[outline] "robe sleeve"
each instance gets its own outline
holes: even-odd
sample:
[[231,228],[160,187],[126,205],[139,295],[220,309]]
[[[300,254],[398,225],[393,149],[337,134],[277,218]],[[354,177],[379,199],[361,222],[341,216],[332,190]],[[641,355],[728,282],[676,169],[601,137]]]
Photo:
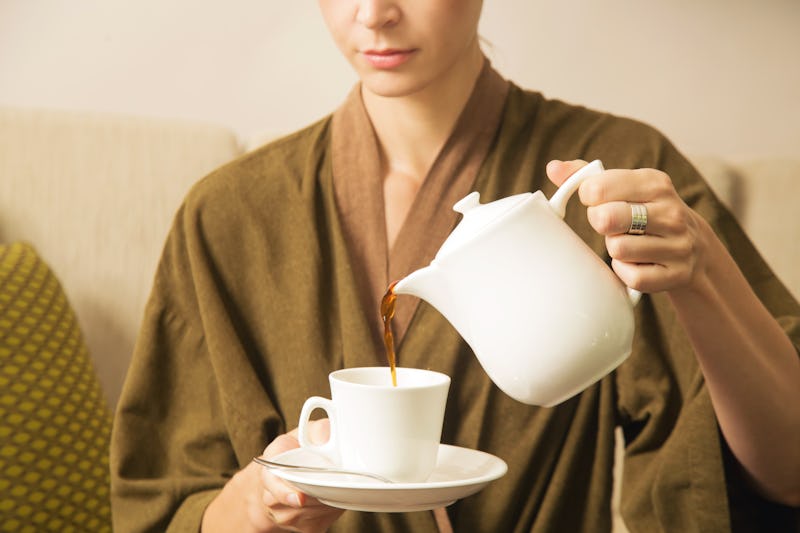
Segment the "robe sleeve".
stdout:
[[[719,430],[709,394],[691,346],[665,294],[655,294],[644,297],[636,309],[637,320],[633,354],[616,372],[619,411],[626,442],[621,509],[623,517],[631,531],[737,531],[735,521],[743,521],[730,509],[732,494],[753,502],[767,503],[731,471],[735,464]],[[690,164],[664,140],[659,167],[668,172],[684,200],[707,220],[731,253],[759,297],[780,323],[800,352],[800,306],[761,258],[734,218],[722,205]]]
[[226,482],[219,472],[232,469],[235,465],[222,420],[219,397],[200,318],[185,234],[181,225],[182,208],[165,246],[134,353],[116,413],[111,449],[112,508],[115,531],[165,531],[169,529],[198,532],[202,513],[178,512],[183,506],[195,508],[208,503],[213,496],[211,492],[201,493],[206,497],[188,495],[219,488]]
[[[269,438],[263,424],[242,420],[224,397],[221,384],[241,383],[241,393],[246,395],[253,371],[234,357],[242,351],[225,310],[224,298],[200,229],[199,216],[184,205],[179,211],[162,255],[140,333],[116,413],[111,446],[111,493],[114,529],[118,533],[130,531],[199,531],[204,509],[230,477],[251,457],[262,450]],[[275,421],[279,418],[263,397],[249,405],[265,419]],[[253,434],[246,449],[235,449],[233,435],[236,430]],[[271,433],[276,434],[281,429],[274,423]]]

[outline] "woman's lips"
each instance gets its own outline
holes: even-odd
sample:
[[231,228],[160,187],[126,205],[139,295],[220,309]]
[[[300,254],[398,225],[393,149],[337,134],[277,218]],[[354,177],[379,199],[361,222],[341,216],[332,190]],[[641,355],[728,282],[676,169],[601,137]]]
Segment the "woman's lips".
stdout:
[[404,50],[396,49],[385,49],[381,50],[368,50],[361,52],[368,63],[375,68],[382,69],[392,69],[397,67],[409,60],[415,51],[414,49],[408,49]]

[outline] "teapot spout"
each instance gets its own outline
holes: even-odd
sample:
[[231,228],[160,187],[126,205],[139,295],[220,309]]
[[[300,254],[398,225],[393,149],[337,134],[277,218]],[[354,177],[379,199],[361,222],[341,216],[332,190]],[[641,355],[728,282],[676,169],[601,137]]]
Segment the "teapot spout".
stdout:
[[436,264],[433,264],[419,269],[409,274],[395,283],[393,291],[397,294],[405,294],[415,296],[425,300],[432,304],[438,308],[435,302],[440,301],[445,295],[440,295],[442,288],[442,280]]
[[463,335],[463,328],[464,324],[460,316],[460,304],[450,289],[450,285],[435,261],[429,265],[411,273],[397,282],[394,287],[394,293],[399,294],[405,294],[415,296],[424,300],[435,308]]

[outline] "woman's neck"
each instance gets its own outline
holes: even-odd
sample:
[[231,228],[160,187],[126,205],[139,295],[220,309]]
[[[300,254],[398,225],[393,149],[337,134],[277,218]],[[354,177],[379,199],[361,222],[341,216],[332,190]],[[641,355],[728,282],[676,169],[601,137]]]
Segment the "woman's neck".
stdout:
[[485,60],[478,47],[459,65],[435,82],[412,94],[402,96],[384,97],[371,92],[362,87],[362,97],[376,133],[380,147],[384,174],[401,174],[422,182],[453,129],[472,92]]

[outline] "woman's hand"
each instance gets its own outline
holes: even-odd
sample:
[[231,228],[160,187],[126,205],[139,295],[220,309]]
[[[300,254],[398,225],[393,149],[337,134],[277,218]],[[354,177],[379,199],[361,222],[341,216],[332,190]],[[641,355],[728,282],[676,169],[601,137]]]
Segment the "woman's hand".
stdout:
[[[702,270],[707,246],[707,235],[710,230],[705,222],[681,200],[667,174],[653,169],[621,170],[614,169],[588,179],[579,187],[579,196],[582,203],[587,206],[587,214],[590,225],[605,238],[606,247],[612,260],[612,267],[623,282],[630,287],[649,293],[671,290],[691,284]],[[582,161],[551,161],[546,168],[548,176],[557,186],[586,163]],[[643,204],[647,210],[647,225],[645,235],[628,235],[632,217],[631,203]]]
[[[205,533],[234,531],[246,533],[263,533],[281,531],[296,531],[306,533],[324,532],[342,514],[342,510],[325,505],[295,489],[260,465],[250,463],[231,478],[220,493],[209,505],[204,514],[201,531]],[[298,447],[296,429],[278,437],[267,446],[262,455],[268,458]],[[328,420],[320,420],[309,424],[309,436],[313,442],[324,442],[328,437],[329,429]]]
[[[706,222],[680,199],[666,173],[651,169],[608,170],[583,182],[579,190],[581,201],[588,206],[588,219],[593,228],[604,235],[615,273],[629,286],[645,292],[665,291],[687,335],[705,379],[722,434],[755,488],[772,500],[791,506],[800,506],[800,455],[796,444],[800,441],[800,413],[786,406],[800,406],[800,358],[787,334],[758,298],[734,260]],[[643,203],[649,211],[645,235],[627,235],[632,219],[630,203]],[[553,161],[546,166],[548,175],[557,185],[586,163]]]

